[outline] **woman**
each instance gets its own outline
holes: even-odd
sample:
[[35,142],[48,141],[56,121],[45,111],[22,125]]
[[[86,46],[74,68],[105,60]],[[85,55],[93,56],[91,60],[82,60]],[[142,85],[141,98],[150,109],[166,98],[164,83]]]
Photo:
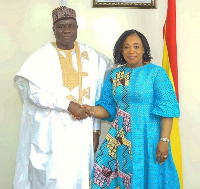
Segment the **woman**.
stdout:
[[114,120],[110,129],[98,152],[90,182],[90,187],[93,189],[105,188],[114,189],[180,189],[178,175],[173,160],[171,152],[169,139],[173,121],[173,117],[179,117],[179,106],[171,83],[164,69],[151,63],[150,47],[144,35],[135,30],[128,30],[123,33],[118,40],[114,48],[114,60],[116,65],[121,66],[111,71],[108,76],[103,89],[102,98],[97,102],[95,107],[91,107],[86,105],[84,107],[90,110],[94,117],[110,121]]

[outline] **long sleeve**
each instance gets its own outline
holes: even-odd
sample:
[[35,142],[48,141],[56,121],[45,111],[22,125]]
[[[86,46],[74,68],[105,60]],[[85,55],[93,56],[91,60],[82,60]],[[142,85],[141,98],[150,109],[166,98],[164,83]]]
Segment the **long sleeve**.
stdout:
[[30,101],[31,101],[37,106],[41,108],[48,108],[53,109],[57,111],[61,111],[62,110],[67,111],[70,101],[68,99],[57,96],[56,96],[45,91],[44,91],[35,85],[31,82],[29,82],[29,87],[28,94]]
[[27,95],[27,99],[33,104],[40,108],[45,109],[52,109],[56,111],[67,111],[70,101],[62,96],[55,95],[43,90],[37,86],[33,83],[27,80],[21,78],[20,77],[16,83],[18,84],[20,91],[24,93],[22,96]]

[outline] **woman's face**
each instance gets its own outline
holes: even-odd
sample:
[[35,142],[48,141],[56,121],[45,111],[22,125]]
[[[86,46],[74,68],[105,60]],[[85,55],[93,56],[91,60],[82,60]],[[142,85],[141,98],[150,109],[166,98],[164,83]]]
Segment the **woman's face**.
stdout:
[[130,68],[139,67],[143,65],[143,58],[144,50],[143,45],[141,40],[137,34],[133,34],[129,36],[125,39],[125,40],[122,47],[122,54],[127,63],[126,66],[127,67],[132,67]]

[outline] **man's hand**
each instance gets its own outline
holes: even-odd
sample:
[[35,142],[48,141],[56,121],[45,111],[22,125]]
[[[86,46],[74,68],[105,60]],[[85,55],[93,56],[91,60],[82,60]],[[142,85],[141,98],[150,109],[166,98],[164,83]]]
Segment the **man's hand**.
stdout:
[[91,115],[90,114],[89,110],[88,110],[85,108],[81,107],[81,105],[72,101],[71,101],[69,105],[68,110],[70,113],[70,115],[71,113],[73,118],[74,116],[74,118],[79,120],[87,118],[87,117]]
[[95,132],[93,132],[93,143],[94,153],[96,153],[99,143],[99,133]]

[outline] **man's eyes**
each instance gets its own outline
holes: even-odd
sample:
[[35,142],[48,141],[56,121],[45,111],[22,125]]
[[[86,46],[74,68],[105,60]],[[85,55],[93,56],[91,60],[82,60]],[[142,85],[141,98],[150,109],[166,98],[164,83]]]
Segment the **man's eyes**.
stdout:
[[59,29],[65,29],[67,27],[71,28],[75,28],[77,26],[73,25],[69,25],[65,26],[63,25],[58,26]]

